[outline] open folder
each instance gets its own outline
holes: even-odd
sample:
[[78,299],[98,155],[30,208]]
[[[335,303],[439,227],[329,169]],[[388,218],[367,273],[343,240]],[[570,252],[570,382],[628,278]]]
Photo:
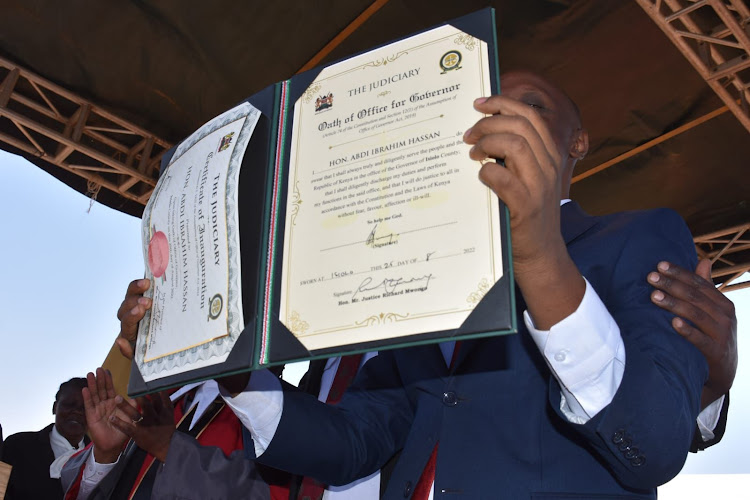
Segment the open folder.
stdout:
[[319,67],[268,87],[207,123],[164,156],[159,182],[143,214],[144,258],[153,306],[141,322],[128,392],[137,395],[200,380],[296,361],[516,332],[516,322],[507,207],[476,178],[480,164],[471,160],[462,134],[483,117],[471,105],[476,98],[499,93],[494,10],[486,9],[332,64]]

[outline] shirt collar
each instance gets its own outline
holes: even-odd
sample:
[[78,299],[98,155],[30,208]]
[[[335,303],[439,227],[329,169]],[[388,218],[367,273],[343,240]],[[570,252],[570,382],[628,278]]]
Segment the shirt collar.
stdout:
[[195,395],[191,403],[189,408],[185,408],[184,414],[189,412],[193,407],[198,406],[191,422],[190,429],[193,428],[203,415],[209,406],[219,395],[218,383],[214,380],[207,380],[207,381],[189,384],[174,392],[170,397],[173,402],[177,400],[193,389],[197,388]]
[[82,438],[77,447],[73,447],[67,439],[59,433],[59,432],[54,424],[50,433],[50,444],[55,457],[56,458],[69,451],[72,450],[82,449],[84,446],[84,442]]

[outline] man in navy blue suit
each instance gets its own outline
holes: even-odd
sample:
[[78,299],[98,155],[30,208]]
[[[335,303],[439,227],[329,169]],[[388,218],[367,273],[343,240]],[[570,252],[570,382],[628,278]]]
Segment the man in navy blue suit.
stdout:
[[[503,95],[476,100],[475,108],[486,115],[463,138],[471,146],[471,159],[485,161],[478,176],[510,207],[515,277],[520,293],[517,313],[524,318],[518,335],[463,342],[455,356],[452,343],[385,352],[368,362],[338,408],[327,407],[289,388],[278,392],[278,382],[260,372],[252,376],[246,391],[228,400],[253,435],[259,462],[308,475],[333,485],[372,473],[398,450],[402,450],[385,497],[459,496],[469,498],[599,498],[604,495],[654,499],[656,487],[679,473],[689,449],[708,371],[706,361],[697,348],[672,331],[671,314],[652,305],[646,276],[662,258],[689,270],[696,264],[692,238],[680,217],[667,209],[591,217],[567,199],[574,166],[588,152],[588,135],[581,125],[578,109],[565,93],[538,75],[517,71],[502,77]],[[492,159],[504,159],[504,168]]]
[[680,217],[668,209],[591,217],[567,199],[574,165],[588,152],[588,139],[575,104],[559,89],[538,75],[518,71],[502,77],[503,95],[476,100],[475,109],[487,115],[464,135],[474,160],[503,159],[505,167],[486,160],[478,176],[508,205],[511,216],[514,267],[519,296],[516,313],[523,318],[518,335],[491,338],[383,352],[366,364],[338,407],[326,406],[261,371],[254,373],[243,392],[228,386],[226,400],[252,433],[259,462],[316,478],[328,484],[344,484],[378,469],[397,452],[401,452],[384,496],[388,498],[442,496],[474,498],[655,498],[655,487],[671,479],[681,469],[692,440],[709,367],[700,350],[672,330],[672,314],[653,305],[647,277],[661,259],[686,269],[696,268],[692,238]]

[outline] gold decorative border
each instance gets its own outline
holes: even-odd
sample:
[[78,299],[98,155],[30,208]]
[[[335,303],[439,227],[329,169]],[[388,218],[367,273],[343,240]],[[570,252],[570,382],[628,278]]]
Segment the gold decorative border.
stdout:
[[297,335],[303,334],[309,329],[309,325],[306,321],[302,320],[298,312],[293,310],[292,313],[288,320],[288,324],[291,332]]
[[[475,291],[467,299],[466,306],[457,308],[413,314],[381,313],[371,316],[360,321],[321,329],[312,328],[305,334],[297,336],[301,339],[332,334],[350,330],[356,330],[376,325],[438,317],[444,315],[449,315],[469,313],[491,288],[489,280],[483,278]],[[317,81],[313,85],[335,79],[370,67],[377,68],[393,62],[404,55],[416,53],[420,49],[442,42],[451,42],[456,45],[464,45],[479,61],[477,69],[480,74],[481,95],[486,95],[485,82],[482,72],[488,64],[482,49],[484,42],[464,33],[455,32],[428,42],[415,45],[387,57],[383,57],[333,74],[329,74]],[[493,217],[492,201],[496,199],[491,190],[487,190],[487,196],[489,203],[487,221],[490,233],[490,245],[494,246],[493,230],[491,221]],[[303,115],[312,112],[309,108],[297,104],[295,108],[295,117],[301,119]],[[494,279],[494,251],[489,251],[490,273]],[[294,231],[289,234],[287,249],[291,250]],[[298,161],[299,149],[299,137],[297,136],[295,149]],[[291,310],[289,293],[286,297],[287,311]],[[290,288],[291,273],[287,273],[286,285]],[[297,170],[295,167],[293,174],[293,182],[296,182]],[[379,98],[385,96],[387,91],[378,93]],[[472,303],[469,299],[473,297],[476,302]],[[293,185],[290,181],[290,188],[293,189]],[[474,52],[475,47],[481,49]]]
[[476,38],[470,35],[464,33],[460,34],[455,38],[454,43],[458,45],[464,45],[467,50],[472,51],[476,47],[478,42]]
[[379,67],[383,65],[386,65],[393,62],[404,55],[408,55],[408,51],[399,51],[398,53],[385,57],[367,63],[361,66],[364,67]]
[[[378,67],[387,63],[388,62],[393,62],[400,57],[407,54],[411,51],[416,51],[434,44],[439,43],[456,36],[455,43],[460,43],[456,40],[460,40],[462,36],[469,43],[469,38],[473,39],[475,44],[479,41],[476,39],[462,32],[459,33],[455,33],[410,47],[406,50],[401,51],[393,55],[350,68],[339,73],[332,74],[315,81],[317,83],[337,78],[344,75],[361,70],[367,67]],[[481,59],[481,51],[479,51],[480,57]],[[471,50],[473,49],[474,45],[472,46]]]
[[314,98],[321,88],[322,87],[319,83],[314,83],[308,87],[302,95],[301,99],[306,103],[308,103]]
[[408,319],[409,314],[404,315],[392,312],[386,313],[381,313],[378,315],[374,315],[369,317],[364,320],[356,322],[354,323],[358,326],[371,326],[379,324],[383,324],[389,322],[396,322]]
[[484,297],[491,287],[487,279],[486,278],[482,278],[479,283],[476,291],[470,293],[466,300],[470,304],[474,306],[480,302]]
[[298,189],[298,184],[299,182],[295,179],[292,196],[291,205],[291,219],[292,225],[296,225],[296,218],[299,212],[302,202],[301,195]]

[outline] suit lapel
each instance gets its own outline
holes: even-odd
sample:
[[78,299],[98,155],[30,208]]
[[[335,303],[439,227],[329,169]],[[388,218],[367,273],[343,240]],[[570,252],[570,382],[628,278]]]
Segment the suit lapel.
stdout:
[[319,359],[310,361],[308,370],[302,378],[298,386],[301,390],[318,398],[320,391],[322,378],[328,359]]
[[50,434],[54,426],[54,423],[41,430],[38,434],[39,442],[39,449],[44,451],[45,463],[50,464],[55,460],[54,453],[51,446],[51,436]]
[[425,372],[434,374],[440,377],[444,377],[448,375],[447,365],[446,364],[440,348],[439,344],[432,344],[425,347],[426,354],[424,358],[425,367],[421,367]]
[[[456,355],[454,353],[455,361],[449,371],[452,376],[455,373],[457,368],[461,366],[462,364],[477,345],[477,339],[470,339],[468,340],[462,340],[459,346],[459,351]],[[443,360],[444,366],[445,366],[444,358]]]
[[404,374],[410,374],[423,381],[437,381],[448,376],[447,368],[438,343],[424,345],[396,350],[393,353],[400,368]]
[[570,244],[571,242],[596,224],[596,218],[585,213],[576,202],[570,201],[561,207],[561,231],[566,245]]

